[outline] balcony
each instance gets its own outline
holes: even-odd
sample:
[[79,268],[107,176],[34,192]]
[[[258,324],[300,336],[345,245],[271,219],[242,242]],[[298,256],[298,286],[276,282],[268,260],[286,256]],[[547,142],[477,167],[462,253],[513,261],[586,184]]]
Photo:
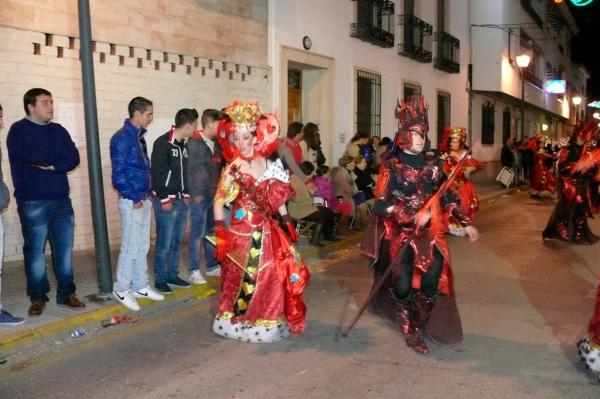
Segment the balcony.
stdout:
[[543,80],[538,77],[528,68],[523,71],[525,80],[529,82],[533,85],[541,89],[543,89]]
[[394,34],[391,33],[370,24],[362,23],[352,23],[351,26],[350,36],[351,36],[378,46],[386,48],[393,47],[394,45]]
[[388,48],[394,46],[393,20],[394,16],[394,3],[388,0],[357,0],[357,22],[350,24],[350,36],[370,43],[381,47]]
[[460,40],[445,32],[441,31],[435,33],[435,38],[437,50],[436,57],[434,60],[434,67],[443,71],[450,73],[460,73]]
[[398,46],[398,53],[402,55],[423,63],[427,63],[432,62],[431,41],[433,30],[432,26],[424,21],[411,14],[407,15],[399,15],[400,20],[399,23],[402,27],[402,38],[401,42]]

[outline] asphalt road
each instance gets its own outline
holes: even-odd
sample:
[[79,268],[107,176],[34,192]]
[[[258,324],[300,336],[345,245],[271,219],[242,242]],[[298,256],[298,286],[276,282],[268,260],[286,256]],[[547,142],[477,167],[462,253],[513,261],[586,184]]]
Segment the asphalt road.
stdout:
[[[387,322],[367,313],[347,338],[339,337],[341,327],[347,323],[367,294],[372,280],[366,262],[354,247],[340,251],[334,257],[310,263],[314,278],[306,296],[309,308],[308,327],[306,336],[268,345],[247,344],[217,338],[210,330],[215,300],[169,304],[146,311],[141,322],[94,331],[81,340],[64,339],[21,354],[0,368],[0,398],[308,398],[600,398],[600,386],[577,362],[575,343],[584,331],[593,307],[594,286],[600,273],[599,246],[576,246],[553,242],[542,242],[540,233],[553,207],[552,202],[532,200],[522,192],[484,205],[476,220],[482,238],[472,245],[465,239],[451,238],[455,284],[465,337],[461,345],[451,348],[432,347],[432,355],[420,356],[406,347],[400,334]],[[600,234],[600,223],[592,221],[591,228]]]

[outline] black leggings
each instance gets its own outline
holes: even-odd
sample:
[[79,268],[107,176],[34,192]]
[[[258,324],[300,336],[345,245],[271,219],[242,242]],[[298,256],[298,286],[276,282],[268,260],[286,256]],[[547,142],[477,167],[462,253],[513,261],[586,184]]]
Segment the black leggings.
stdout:
[[[406,298],[411,294],[412,288],[414,254],[412,248],[408,248],[404,254],[404,258],[400,264],[396,273],[397,276],[394,283],[394,291],[397,296],[402,299]],[[438,283],[441,275],[444,258],[436,246],[434,247],[433,254],[433,261],[427,272],[421,275],[421,291],[428,297],[434,297],[438,291]]]

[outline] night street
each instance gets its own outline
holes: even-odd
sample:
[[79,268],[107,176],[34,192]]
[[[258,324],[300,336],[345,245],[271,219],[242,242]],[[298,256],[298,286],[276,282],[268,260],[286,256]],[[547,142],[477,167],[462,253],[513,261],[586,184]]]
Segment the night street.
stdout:
[[[355,248],[338,251],[335,258],[310,263],[314,278],[306,295],[309,311],[306,336],[270,345],[244,344],[218,338],[210,331],[215,298],[201,302],[172,303],[146,311],[141,322],[98,331],[80,340],[60,341],[21,355],[0,368],[0,398],[190,398],[203,397],[226,398],[352,398],[356,397],[389,398],[598,398],[598,386],[577,361],[575,342],[583,333],[593,307],[593,289],[600,269],[597,246],[581,246],[552,242],[541,243],[540,233],[552,208],[551,202],[533,200],[521,191],[484,205],[476,220],[481,232],[480,241],[470,245],[466,239],[451,238],[456,291],[465,335],[464,343],[454,348],[442,348],[432,345],[432,355],[420,356],[405,346],[403,338],[391,325],[367,312],[347,339],[339,336],[340,327],[345,326],[367,294],[371,281],[366,261]],[[591,230],[600,231],[600,223],[592,221]]]

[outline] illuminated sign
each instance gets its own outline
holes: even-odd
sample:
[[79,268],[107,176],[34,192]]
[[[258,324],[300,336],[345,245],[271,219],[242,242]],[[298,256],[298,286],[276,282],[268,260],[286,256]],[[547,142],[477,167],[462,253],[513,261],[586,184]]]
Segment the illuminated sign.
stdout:
[[564,80],[549,80],[545,82],[545,86],[544,88],[545,92],[555,94],[564,94],[566,90],[566,81]]
[[600,101],[596,100],[597,101],[594,101],[588,104],[587,106],[591,108],[600,108]]
[[589,5],[594,0],[571,0],[571,3],[575,6],[576,6],[580,7]]

